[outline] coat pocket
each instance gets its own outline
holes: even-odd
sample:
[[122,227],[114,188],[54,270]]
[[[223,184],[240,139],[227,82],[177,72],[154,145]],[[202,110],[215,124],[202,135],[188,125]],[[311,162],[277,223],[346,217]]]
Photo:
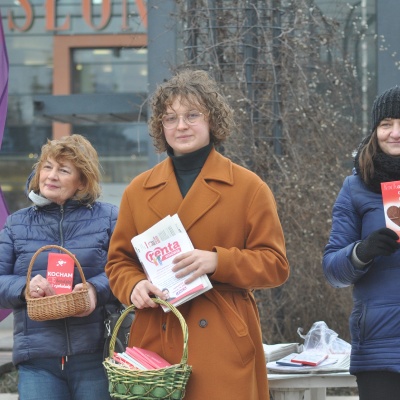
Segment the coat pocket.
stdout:
[[241,317],[229,304],[220,293],[215,290],[211,290],[203,294],[212,302],[213,302],[220,311],[228,332],[230,333],[233,342],[241,358],[243,365],[245,365],[255,358],[255,347],[251,337],[250,336],[247,325]]
[[388,339],[400,336],[400,299],[389,299],[391,298],[379,300],[375,299],[364,304],[359,319],[359,327],[360,343],[384,339]]

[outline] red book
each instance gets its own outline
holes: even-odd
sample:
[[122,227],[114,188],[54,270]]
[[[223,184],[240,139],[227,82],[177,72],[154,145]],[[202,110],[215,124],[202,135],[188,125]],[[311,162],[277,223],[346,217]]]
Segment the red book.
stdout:
[[65,293],[70,293],[72,290],[74,270],[74,260],[68,254],[56,253],[48,253],[48,259],[47,274],[46,278],[54,289],[57,295]]
[[303,365],[316,366],[318,365],[326,359],[328,358],[328,354],[326,353],[320,353],[312,351],[305,351],[305,352],[297,354],[290,360],[291,362],[298,363]]
[[393,181],[391,182],[385,182],[381,183],[382,194],[382,198],[384,210],[386,227],[391,229],[397,233],[400,238],[400,181]]
[[136,347],[126,347],[126,353],[130,356],[135,359],[147,368],[150,369],[155,369],[164,368],[172,365],[156,353],[152,351]]

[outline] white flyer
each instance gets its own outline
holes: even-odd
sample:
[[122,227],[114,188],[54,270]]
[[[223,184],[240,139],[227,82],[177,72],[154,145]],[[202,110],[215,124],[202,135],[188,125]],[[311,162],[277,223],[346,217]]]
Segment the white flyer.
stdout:
[[[212,288],[212,285],[207,275],[204,275],[189,284],[184,283],[188,276],[179,279],[175,277],[175,273],[172,270],[173,265],[172,260],[179,254],[194,250],[192,243],[177,214],[174,215],[166,217],[141,234],[134,237],[131,241],[133,246],[147,276],[150,281],[161,290],[168,292],[169,297],[167,301],[175,306],[179,305],[199,295]],[[169,309],[163,306],[164,311],[169,311]]]

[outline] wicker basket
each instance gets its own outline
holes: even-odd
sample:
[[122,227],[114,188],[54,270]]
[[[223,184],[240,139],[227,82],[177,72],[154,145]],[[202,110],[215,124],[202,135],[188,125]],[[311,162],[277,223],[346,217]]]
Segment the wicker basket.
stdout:
[[[32,258],[29,265],[27,274],[26,293],[25,295],[26,299],[28,316],[33,320],[39,321],[54,320],[69,317],[88,311],[90,308],[90,303],[87,283],[80,264],[74,255],[64,248],[56,245],[47,245],[38,249]],[[63,251],[73,258],[76,265],[79,271],[83,285],[83,289],[79,291],[69,293],[37,298],[32,298],[30,294],[30,284],[32,269],[34,263],[38,255],[43,251],[48,249],[57,249]]]
[[120,399],[131,400],[135,399],[146,400],[162,399],[169,400],[179,400],[184,398],[186,385],[192,370],[191,366],[187,365],[188,351],[188,331],[186,323],[179,311],[173,306],[167,302],[159,299],[152,299],[157,303],[167,306],[179,319],[183,332],[183,354],[180,363],[164,368],[149,370],[132,370],[114,363],[112,359],[118,330],[126,315],[136,307],[133,305],[129,306],[121,315],[117,322],[111,338],[109,349],[109,357],[103,362],[108,376],[110,396],[114,399]]

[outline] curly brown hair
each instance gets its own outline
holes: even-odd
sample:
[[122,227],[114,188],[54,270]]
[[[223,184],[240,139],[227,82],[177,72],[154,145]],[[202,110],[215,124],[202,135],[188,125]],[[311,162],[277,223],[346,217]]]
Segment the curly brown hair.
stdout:
[[210,130],[210,141],[215,145],[222,143],[231,133],[234,126],[233,110],[229,105],[227,99],[221,94],[217,83],[206,71],[200,70],[182,70],[166,82],[158,86],[153,95],[151,103],[152,113],[149,123],[149,131],[156,149],[159,154],[167,150],[167,144],[163,130],[162,117],[177,98],[179,98],[180,102],[188,106],[196,106],[208,119]]
[[[74,199],[81,201],[84,204],[91,204],[100,197],[101,193],[100,178],[101,180],[100,166],[97,153],[89,141],[81,135],[75,134],[69,136],[65,136],[60,139],[52,140],[47,140],[47,143],[42,146],[40,157],[33,167],[34,171],[40,171],[44,163],[50,158],[58,162],[61,160],[69,160],[78,170],[82,181],[84,185],[84,189],[80,190],[74,195]],[[29,184],[29,190],[33,190],[35,193],[39,193],[39,173],[35,173],[32,178]]]

